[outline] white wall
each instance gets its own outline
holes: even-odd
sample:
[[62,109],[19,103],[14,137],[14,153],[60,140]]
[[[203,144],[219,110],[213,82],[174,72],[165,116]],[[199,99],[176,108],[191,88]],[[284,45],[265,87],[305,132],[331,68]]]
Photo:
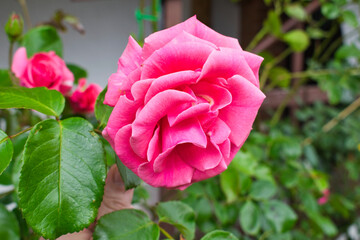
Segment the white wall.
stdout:
[[[115,72],[117,67],[117,61],[126,45],[129,34],[133,33],[137,33],[137,24],[134,16],[134,12],[138,5],[138,0],[82,0],[78,1],[64,0],[27,0],[31,19],[33,24],[48,20],[53,14],[55,10],[60,9],[79,18],[85,27],[86,34],[82,35],[69,28],[68,32],[61,35],[64,47],[64,58],[66,62],[75,63],[87,69],[89,81],[98,83],[102,86],[106,86],[107,80],[111,73]],[[0,0],[0,68],[7,68],[8,41],[3,29],[9,15],[13,10],[21,14],[21,10],[17,0]]]

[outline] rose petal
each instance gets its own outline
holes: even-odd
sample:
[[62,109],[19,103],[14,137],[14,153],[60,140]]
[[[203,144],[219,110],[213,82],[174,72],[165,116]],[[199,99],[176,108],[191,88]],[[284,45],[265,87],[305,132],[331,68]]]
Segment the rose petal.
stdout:
[[145,96],[147,93],[150,87],[155,79],[143,79],[145,80],[141,80],[134,83],[131,88],[131,93],[135,101],[136,100],[144,100]]
[[123,53],[119,59],[118,62],[118,72],[121,72],[126,75],[130,74],[130,73],[141,66],[142,60],[141,53],[142,55],[142,49],[138,43],[131,37],[133,36],[129,36],[128,43]]
[[184,31],[185,30],[188,32],[192,32],[195,30],[190,30],[196,27],[195,26],[197,20],[195,16],[183,22],[171,27],[157,32],[149,35],[149,36],[145,38],[144,42],[143,53],[143,58],[146,59],[152,55],[152,53],[166,45],[168,43],[178,35]]
[[114,148],[116,153],[123,164],[136,174],[138,169],[139,165],[143,164],[145,161],[135,154],[131,148],[129,140],[132,132],[131,124],[128,124],[120,129],[117,133],[115,139],[115,148]]
[[223,108],[231,103],[232,99],[232,97],[229,91],[223,87],[213,84],[205,82],[200,82],[195,85],[191,86],[192,89],[195,94],[196,95],[205,99],[210,104],[211,108],[212,111],[217,110]]
[[151,139],[149,143],[149,146],[147,152],[147,160],[150,161],[154,161],[156,157],[160,154],[161,148],[160,150],[159,136],[160,129],[158,126],[154,132],[154,134]]
[[153,133],[155,127],[158,121],[168,113],[170,109],[175,108],[179,105],[186,103],[190,103],[195,101],[189,94],[185,93],[175,90],[165,90],[154,97],[150,100],[138,114],[133,124],[133,129],[132,136],[130,140],[131,145],[133,149],[140,157],[145,158],[146,154],[146,150],[149,142]]
[[235,144],[231,143],[230,154],[229,158],[225,158],[225,161],[227,165],[229,165],[232,159],[233,159],[240,149],[241,146],[236,146]]
[[231,157],[230,159],[231,149],[231,143],[229,139],[226,139],[223,143],[219,144],[218,145],[221,152],[225,160],[226,165],[230,165],[229,164],[232,159]]
[[178,72],[172,73],[162,76],[161,76],[153,81],[145,97],[145,104],[153,97],[157,94],[165,90],[169,89],[173,89],[181,85],[185,84],[190,85],[196,82],[196,81],[200,75],[200,72],[196,71],[182,71]]
[[147,183],[155,187],[161,187],[174,188],[180,185],[190,184],[194,171],[194,169],[184,162],[175,152],[171,151],[166,160],[163,161],[165,165],[164,166],[164,170],[160,172],[155,173],[153,169],[153,162],[145,163],[139,166],[138,173],[139,177]]
[[126,76],[122,73],[120,72],[116,72],[118,73],[114,73],[109,77],[108,82],[108,87],[104,100],[104,104],[114,107],[116,104],[120,96],[124,94],[124,91],[122,90],[122,86],[126,80]]
[[162,48],[154,52],[149,58],[144,61],[142,70],[141,79],[153,78],[157,78],[164,75],[176,72],[188,70],[196,70],[203,67],[203,66],[211,52],[214,51],[213,47],[196,42],[186,42],[182,43],[170,43]]
[[185,31],[192,35],[199,38],[210,42],[214,44],[218,47],[225,47],[237,49],[241,49],[238,40],[234,38],[228,37],[218,33],[196,19],[196,16],[194,16],[183,22],[172,27],[155,33],[148,36],[145,40],[143,51],[143,56],[145,60],[152,55],[155,51],[163,47],[173,39]]
[[262,103],[266,96],[264,95],[260,89],[252,84],[246,79],[241,76],[237,75],[233,76],[233,77],[228,79],[228,89],[231,93],[232,97],[232,101],[231,106],[252,107],[260,107]]
[[205,171],[216,167],[223,158],[221,153],[217,146],[212,143],[209,140],[206,148],[202,148],[190,143],[181,144],[176,147],[176,151],[184,162],[198,170]]
[[216,144],[220,144],[227,140],[231,132],[231,129],[227,126],[225,122],[218,118],[218,119],[215,120],[213,125],[211,127],[207,133],[210,137],[211,141]]
[[258,111],[265,97],[265,95],[255,86],[245,79],[239,76],[235,76],[229,79],[229,90],[233,96],[233,100],[232,104],[224,108],[219,111],[219,118],[221,119],[230,127],[231,131],[229,138],[236,146],[241,146],[244,142],[248,136],[252,128],[252,125],[254,121]]
[[26,50],[24,47],[19,47],[21,48],[18,48],[13,57],[13,59],[11,69],[13,73],[14,73],[16,77],[20,78],[23,76],[27,66],[28,62]]
[[118,130],[126,125],[130,124],[134,121],[136,112],[140,106],[139,102],[134,101],[130,100],[125,96],[121,96],[118,101],[111,114],[109,118],[108,123],[105,129],[107,134],[111,140],[108,142],[113,141]]
[[212,52],[204,65],[200,78],[200,79],[215,78],[223,78],[227,79],[235,75],[240,75],[247,79],[256,86],[259,87],[259,81],[255,76],[252,70],[244,57],[241,50],[235,50],[227,48],[220,48],[220,51],[214,51]]
[[170,126],[172,126],[181,122],[185,120],[190,118],[194,118],[198,116],[199,115],[204,114],[210,111],[210,105],[206,103],[202,103],[195,105],[181,111],[174,112],[174,111],[169,112],[168,117],[168,121]]
[[254,74],[258,81],[259,71],[260,67],[263,60],[264,59],[260,56],[246,51],[243,51],[242,54],[250,67],[252,70]]
[[162,150],[163,152],[170,148],[172,148],[179,144],[188,143],[194,144],[196,146],[202,148],[206,148],[207,142],[207,138],[201,127],[200,122],[196,119],[189,119],[180,123],[170,127],[168,121],[164,119],[161,126],[162,132]]
[[221,159],[221,160],[217,166],[211,169],[205,171],[195,170],[193,176],[193,182],[195,182],[207,179],[215,176],[221,173],[227,169],[227,164],[226,164],[224,159]]
[[140,78],[140,73],[141,73],[140,69],[136,69],[127,76],[120,72],[115,73],[110,76],[108,80],[108,89],[105,96],[104,103],[110,106],[115,106],[120,96],[125,94],[129,99],[133,98],[130,91],[133,84],[139,80]]

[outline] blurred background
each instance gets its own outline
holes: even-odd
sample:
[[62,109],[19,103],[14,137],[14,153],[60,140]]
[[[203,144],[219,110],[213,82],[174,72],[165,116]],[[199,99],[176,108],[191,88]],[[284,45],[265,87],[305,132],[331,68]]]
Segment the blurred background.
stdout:
[[[316,239],[360,240],[360,110],[360,80],[359,1],[351,0],[165,0],[28,0],[29,22],[20,4],[22,0],[2,0],[0,4],[0,25],[4,26],[11,11],[21,12],[28,25],[51,24],[57,28],[63,43],[65,61],[86,68],[89,81],[97,83],[104,87],[110,74],[116,71],[117,61],[125,47],[130,33],[141,44],[146,36],[157,30],[172,26],[196,14],[198,19],[218,32],[238,39],[243,49],[263,56],[264,60],[260,72],[260,87],[267,96],[249,138],[226,171],[219,176],[193,185],[184,191],[157,189],[150,194],[143,186],[135,188],[134,202],[152,214],[156,201],[180,200],[193,208],[196,215],[196,240],[214,229],[223,229],[231,232],[239,239],[301,240]],[[7,68],[8,41],[4,32],[0,30],[0,68]],[[4,185],[11,184],[11,172],[0,178],[0,183]],[[180,232],[170,226],[168,230],[174,236]]]
[[[116,71],[118,59],[125,48],[130,34],[138,34],[138,26],[135,11],[140,8],[141,1],[137,0],[64,0],[60,1],[54,0],[30,0],[28,3],[28,9],[32,25],[35,26],[50,20],[54,15],[55,11],[60,10],[65,13],[69,14],[78,18],[85,30],[85,34],[78,34],[73,28],[68,27],[66,33],[62,32],[61,37],[65,46],[63,56],[66,62],[79,64],[87,69],[89,74],[88,78],[90,82],[94,82],[104,87],[110,74]],[[212,0],[210,4],[206,4],[204,11],[200,10],[206,18],[207,24],[216,30],[225,35],[235,37],[239,37],[240,29],[240,9],[239,5],[226,0]],[[184,20],[192,16],[203,3],[199,2],[200,5],[193,6],[190,0],[182,1],[169,0],[161,2],[159,12],[160,15],[157,23],[159,29],[171,26]],[[4,27],[10,13],[14,11],[18,13],[22,11],[18,0],[2,0],[0,4],[0,25]],[[0,56],[6,56],[8,53],[8,41],[5,32],[1,30],[0,37]],[[0,58],[0,68],[5,68],[7,65],[6,58]],[[145,37],[152,32],[150,25],[145,27]]]

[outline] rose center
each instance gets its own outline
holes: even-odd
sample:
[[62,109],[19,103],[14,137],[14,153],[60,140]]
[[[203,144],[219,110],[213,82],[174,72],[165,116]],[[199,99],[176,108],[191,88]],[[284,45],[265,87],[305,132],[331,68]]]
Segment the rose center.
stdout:
[[197,96],[200,97],[204,99],[204,101],[205,99],[207,103],[208,102],[210,106],[213,106],[214,105],[214,101],[213,98],[209,97],[211,96],[205,95],[200,94],[200,95]]

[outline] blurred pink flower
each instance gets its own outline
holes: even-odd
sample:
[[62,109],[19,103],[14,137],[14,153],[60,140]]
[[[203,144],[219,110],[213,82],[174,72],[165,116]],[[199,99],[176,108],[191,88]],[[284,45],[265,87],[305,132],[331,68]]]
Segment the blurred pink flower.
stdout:
[[265,97],[259,88],[259,68],[263,59],[259,56],[242,50],[237,39],[224,36],[210,29],[193,17],[186,21],[170,28],[155,33],[146,38],[142,49],[131,36],[125,50],[118,62],[118,71],[110,76],[104,103],[115,107],[102,134],[110,143],[123,163],[143,180],[152,186],[184,189],[193,183],[212,177],[224,171],[247,138],[258,111]]
[[70,101],[71,106],[74,112],[79,113],[90,113],[94,111],[95,103],[97,98],[99,94],[102,90],[100,86],[96,84],[90,84],[86,87],[86,80],[87,79],[83,78],[79,79],[79,83],[77,88],[73,93],[69,99]]
[[325,189],[323,192],[323,196],[322,197],[318,199],[318,203],[319,205],[323,205],[328,202],[330,195],[330,191],[329,189]]
[[20,80],[21,85],[29,88],[38,87],[46,87],[50,89],[58,90],[65,95],[71,90],[73,84],[74,78],[73,74],[67,67],[64,61],[52,51],[46,52],[37,53],[28,60],[26,50],[24,47],[21,47],[15,52],[11,68],[14,73]]

